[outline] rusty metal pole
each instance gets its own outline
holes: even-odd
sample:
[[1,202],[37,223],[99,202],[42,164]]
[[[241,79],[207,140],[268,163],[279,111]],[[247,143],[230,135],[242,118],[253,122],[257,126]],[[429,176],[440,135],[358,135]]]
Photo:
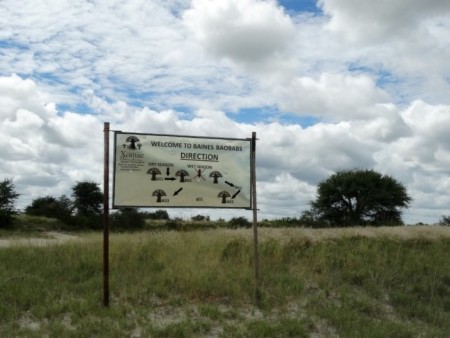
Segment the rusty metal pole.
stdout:
[[103,275],[103,304],[105,307],[109,307],[109,239],[109,131],[110,129],[109,122],[105,122],[104,125],[104,182],[103,186],[104,190],[103,209]]
[[252,197],[253,223],[253,227],[254,265],[255,294],[255,300],[257,305],[259,306],[261,302],[261,296],[259,276],[259,262],[258,243],[257,220],[257,211],[256,176],[256,132],[252,132],[251,151],[251,175]]

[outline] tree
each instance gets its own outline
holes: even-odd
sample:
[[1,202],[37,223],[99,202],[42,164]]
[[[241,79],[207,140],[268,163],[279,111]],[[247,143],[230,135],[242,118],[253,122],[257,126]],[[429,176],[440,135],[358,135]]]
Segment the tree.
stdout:
[[230,219],[228,223],[228,227],[236,229],[237,228],[248,228],[252,225],[245,217],[241,216],[242,217],[234,217]]
[[170,219],[168,212],[165,210],[163,210],[159,209],[161,210],[157,210],[154,212],[142,212],[142,214],[145,219],[160,220],[169,220],[169,217]]
[[21,195],[15,192],[15,187],[11,179],[4,179],[0,184],[0,227],[7,227],[11,225],[13,218],[17,213],[15,209],[15,203],[16,199]]
[[72,203],[69,198],[62,194],[58,199],[51,196],[39,197],[33,200],[31,204],[25,208],[25,213],[29,215],[40,216],[51,218],[56,218],[62,220],[64,220],[72,214],[72,210],[73,208]]
[[389,176],[381,174],[372,170],[350,170],[348,171],[340,171],[319,183],[317,199],[310,203],[312,207],[308,215],[315,220],[325,225],[334,227],[341,226],[370,225],[398,225],[403,224],[401,218],[401,208],[407,208],[411,199],[408,195],[405,187],[393,178]]
[[94,182],[84,181],[82,182],[77,182],[72,188],[73,192],[72,195],[73,199],[74,207],[78,216],[89,216],[100,215],[102,210],[103,194],[100,189],[98,184]]
[[36,216],[53,217],[53,211],[55,210],[56,206],[56,200],[54,197],[50,196],[46,196],[44,197],[39,197],[33,200],[31,204],[25,208],[25,214],[30,215]]
[[199,215],[192,216],[191,219],[193,221],[199,221],[203,222],[205,221],[209,222],[210,220],[210,216],[206,216],[198,214]]
[[443,215],[440,219],[438,224],[442,226],[450,226],[450,216],[448,216]]
[[145,227],[145,222],[144,215],[136,208],[121,208],[116,212],[111,215],[111,227],[119,229],[139,229]]

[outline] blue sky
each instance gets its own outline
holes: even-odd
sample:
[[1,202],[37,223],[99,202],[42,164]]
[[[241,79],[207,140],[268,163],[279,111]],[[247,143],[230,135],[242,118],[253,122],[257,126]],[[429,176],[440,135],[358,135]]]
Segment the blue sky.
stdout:
[[279,5],[283,7],[289,12],[291,11],[296,12],[309,12],[317,14],[321,13],[321,10],[319,6],[318,8],[317,2],[313,0],[284,0],[282,1],[278,1]]
[[[209,0],[183,0],[171,1],[145,0],[91,2],[83,0],[27,3],[5,0],[0,3],[0,83],[1,151],[0,178],[13,177],[21,193],[20,206],[26,206],[35,196],[70,194],[70,186],[77,180],[101,181],[102,123],[110,120],[113,129],[132,131],[206,136],[247,137],[255,130],[258,134],[258,189],[261,217],[271,218],[300,216],[315,196],[317,183],[338,170],[358,168],[375,170],[394,176],[406,186],[413,199],[411,206],[403,215],[407,223],[435,223],[442,214],[448,214],[450,179],[450,144],[446,133],[450,126],[450,3],[445,0],[358,1],[322,0],[318,8],[315,1]],[[220,211],[205,210],[212,217],[225,217]],[[189,211],[178,211],[180,216],[189,217]]]

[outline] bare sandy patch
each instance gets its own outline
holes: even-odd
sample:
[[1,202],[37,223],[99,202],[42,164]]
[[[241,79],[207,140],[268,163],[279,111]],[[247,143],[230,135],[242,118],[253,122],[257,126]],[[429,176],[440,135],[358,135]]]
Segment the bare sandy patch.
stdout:
[[64,233],[51,231],[45,233],[45,238],[35,238],[35,237],[15,239],[0,239],[0,248],[19,246],[46,246],[68,242],[68,241],[79,240],[79,236]]

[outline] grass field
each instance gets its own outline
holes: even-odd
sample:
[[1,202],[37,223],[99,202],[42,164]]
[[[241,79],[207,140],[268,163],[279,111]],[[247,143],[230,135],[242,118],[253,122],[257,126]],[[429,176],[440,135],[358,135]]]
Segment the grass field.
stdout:
[[23,235],[11,237],[2,232],[0,240],[10,243],[0,248],[0,337],[448,337],[450,330],[450,227],[424,226],[420,227],[331,229],[260,229],[260,267],[262,299],[260,306],[255,305],[251,229],[230,230],[222,229],[186,232],[166,231],[110,234],[110,273],[111,301],[109,309],[102,306],[102,233],[71,234],[62,239],[51,232],[39,237],[46,242],[38,242]]

